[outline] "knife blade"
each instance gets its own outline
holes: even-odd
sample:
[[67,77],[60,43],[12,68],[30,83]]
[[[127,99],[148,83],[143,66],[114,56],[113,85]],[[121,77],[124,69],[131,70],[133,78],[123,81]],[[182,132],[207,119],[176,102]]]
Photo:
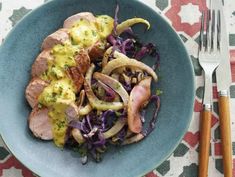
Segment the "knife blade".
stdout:
[[223,165],[224,177],[232,177],[232,165],[233,167],[232,158],[232,153],[231,132],[230,112],[229,103],[229,85],[230,87],[232,81],[231,76],[231,71],[230,60],[229,51],[228,34],[226,30],[225,16],[224,15],[222,1],[220,0],[213,0],[214,5],[213,3],[212,5],[214,10],[215,9],[220,10],[220,22],[221,26],[220,31],[220,45],[221,61],[219,66],[216,71],[217,90],[218,92],[219,117],[220,125],[221,141],[222,149],[223,161]]
[[221,38],[220,44],[220,48],[222,57],[221,60],[220,64],[216,70],[217,89],[219,93],[228,92],[228,90],[232,82],[231,75],[231,69],[230,62],[229,49],[228,34],[226,30],[226,24],[223,10],[222,1],[216,0],[214,0],[212,5],[214,9],[220,10],[221,16],[220,20],[222,28],[220,29],[221,31],[221,35],[220,40]]

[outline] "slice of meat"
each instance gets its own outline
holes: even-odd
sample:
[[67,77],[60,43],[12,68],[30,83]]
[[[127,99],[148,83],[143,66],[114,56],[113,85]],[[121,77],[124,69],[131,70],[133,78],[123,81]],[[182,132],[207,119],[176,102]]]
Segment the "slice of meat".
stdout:
[[38,77],[48,69],[48,60],[53,60],[53,56],[50,54],[50,50],[48,48],[47,50],[43,50],[38,56],[34,62],[32,66],[31,74],[33,78],[34,77],[38,76]]
[[49,119],[48,113],[48,109],[46,108],[42,108],[40,109],[36,106],[32,111],[29,116],[28,123],[29,121],[29,127],[33,134],[37,137],[44,140],[52,140],[53,138],[52,130],[52,126]]
[[92,22],[96,22],[96,18],[95,17],[92,13],[88,12],[82,12],[77,14],[76,14],[67,18],[64,22],[63,28],[64,27],[65,28],[71,28],[73,26],[75,22],[81,19],[88,20],[86,21]]
[[81,50],[80,51],[75,57],[75,60],[77,64],[77,67],[80,72],[80,73],[85,74],[86,72],[90,66],[90,58],[87,51],[83,49]]
[[103,58],[105,51],[106,46],[105,45],[103,42],[99,41],[97,42],[92,46],[88,49],[88,52],[91,60],[94,61],[98,60],[102,58]]
[[69,30],[65,29],[62,28],[46,37],[43,42],[42,45],[42,50],[49,49],[58,44],[62,44],[66,42],[65,41],[69,40],[69,36],[68,31]]
[[44,89],[44,88],[48,86],[48,83],[41,79],[37,77],[37,78],[32,79],[26,88],[25,95],[28,102],[33,109],[38,103],[38,97],[42,92]]
[[148,78],[143,79],[140,83],[133,88],[130,94],[128,105],[128,126],[131,131],[135,133],[140,133],[142,129],[142,124],[140,114],[140,109],[149,101],[151,94],[150,86],[151,84],[151,77],[146,77]]
[[73,80],[74,84],[76,87],[76,92],[79,92],[80,91],[82,87],[84,82],[84,78],[83,74],[81,74],[77,67],[70,67],[67,71],[67,73],[72,80]]

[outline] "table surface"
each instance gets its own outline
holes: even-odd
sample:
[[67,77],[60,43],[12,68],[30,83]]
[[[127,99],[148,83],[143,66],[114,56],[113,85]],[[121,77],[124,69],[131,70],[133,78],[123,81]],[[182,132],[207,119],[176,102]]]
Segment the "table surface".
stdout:
[[[157,168],[145,175],[147,177],[197,177],[198,159],[198,146],[199,124],[199,113],[201,106],[203,91],[203,77],[201,69],[198,62],[197,52],[198,44],[196,41],[199,35],[198,27],[202,9],[204,9],[206,5],[205,0],[141,0],[158,12],[162,14],[178,33],[184,42],[187,49],[191,57],[192,62],[194,66],[196,81],[196,86],[195,90],[196,94],[193,118],[190,126],[182,141],[170,157]],[[16,23],[26,14],[33,9],[48,1],[46,0],[19,0],[15,1],[11,0],[0,0],[0,44],[4,39],[4,38]],[[230,49],[231,62],[233,83],[230,88],[231,103],[231,117],[233,149],[234,160],[233,161],[235,166],[235,86],[235,0],[224,0],[226,5],[224,5],[227,27],[229,33]],[[211,132],[211,150],[209,162],[209,177],[223,177],[222,167],[221,144],[219,128],[218,105],[217,100],[216,85],[214,82],[213,86],[214,92],[213,97],[213,114]],[[7,177],[30,177],[34,176],[32,172],[27,169],[10,154],[0,138],[0,176]],[[233,176],[235,177],[235,169],[234,167]]]

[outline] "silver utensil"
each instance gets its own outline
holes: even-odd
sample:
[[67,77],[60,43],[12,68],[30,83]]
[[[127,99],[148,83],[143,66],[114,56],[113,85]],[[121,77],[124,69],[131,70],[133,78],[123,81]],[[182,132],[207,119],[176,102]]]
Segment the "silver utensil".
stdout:
[[229,99],[229,85],[230,87],[232,81],[231,76],[231,68],[230,63],[229,52],[228,35],[226,29],[225,16],[224,18],[223,10],[222,1],[217,0],[213,0],[212,3],[212,7],[221,11],[221,30],[220,28],[221,34],[221,44],[220,48],[221,54],[221,61],[219,66],[216,70],[217,89],[219,98],[218,97],[219,107],[219,114],[220,128],[222,144],[223,166],[224,172],[224,176],[227,177],[232,177],[232,153],[231,132],[230,116]]
[[[200,122],[201,124],[200,131],[199,154],[199,177],[207,177],[208,169],[209,156],[210,140],[211,115],[212,107],[212,77],[213,73],[218,66],[220,62],[221,57],[220,50],[220,35],[221,37],[220,30],[221,26],[220,19],[220,11],[210,10],[202,13],[201,23],[201,27],[199,49],[199,62],[204,71],[205,82],[204,87],[203,109],[201,113],[201,118]],[[206,33],[204,36],[204,32]]]

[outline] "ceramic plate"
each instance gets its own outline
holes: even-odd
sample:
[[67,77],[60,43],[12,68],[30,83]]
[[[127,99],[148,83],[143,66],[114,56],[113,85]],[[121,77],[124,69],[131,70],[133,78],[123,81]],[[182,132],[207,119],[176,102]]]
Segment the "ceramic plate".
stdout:
[[[145,5],[135,0],[119,0],[120,9],[119,18],[120,21],[137,16],[149,20],[151,24],[151,29],[145,32],[143,25],[137,25],[134,29],[142,41],[156,43],[159,51],[161,60],[160,65],[160,82],[152,86],[154,92],[156,87],[160,87],[163,91],[161,98],[161,108],[155,130],[143,141],[139,143],[122,147],[110,148],[104,156],[103,161],[100,163],[89,161],[87,165],[81,165],[78,155],[68,150],[62,150],[55,147],[52,142],[43,142],[33,137],[28,129],[27,122],[27,118],[31,110],[26,102],[24,94],[25,88],[30,78],[30,74],[31,66],[35,58],[39,53],[41,44],[44,38],[51,33],[62,26],[64,20],[68,17],[76,13],[84,11],[90,11],[96,14],[107,14],[113,17],[116,5],[116,0],[55,0],[47,3],[28,14],[22,21],[18,23],[5,40],[0,49],[0,132],[5,142],[13,154],[26,166],[38,175],[45,177],[72,177],[76,176],[87,177],[134,177],[143,175],[159,165],[170,155],[179,143],[186,132],[192,116],[194,97],[194,75],[190,59],[182,42],[176,33],[164,19],[158,14]],[[150,65],[150,59],[146,59],[145,62]],[[151,117],[151,111],[148,111],[147,117]]]

